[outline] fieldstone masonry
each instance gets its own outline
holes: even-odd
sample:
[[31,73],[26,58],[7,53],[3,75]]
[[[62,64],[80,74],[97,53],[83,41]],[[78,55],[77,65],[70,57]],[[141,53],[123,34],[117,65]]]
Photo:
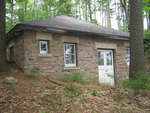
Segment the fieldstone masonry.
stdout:
[[[90,77],[98,77],[98,62],[97,49],[113,49],[114,53],[114,59],[115,75],[116,75],[121,79],[129,78],[128,77],[128,67],[126,63],[126,48],[128,44],[128,42],[127,41],[115,40],[98,38],[81,36],[68,36],[57,34],[39,32],[31,31],[24,31],[24,35],[20,37],[19,37],[14,41],[16,48],[16,61],[19,66],[26,72],[30,72],[31,71],[33,67],[39,67],[41,71],[42,74],[45,75],[52,77],[58,77],[68,73],[79,72],[83,73]],[[76,43],[77,47],[77,67],[73,68],[70,68],[64,67],[64,42],[67,42]],[[38,40],[49,40],[49,54],[44,55],[40,55],[39,53]]]

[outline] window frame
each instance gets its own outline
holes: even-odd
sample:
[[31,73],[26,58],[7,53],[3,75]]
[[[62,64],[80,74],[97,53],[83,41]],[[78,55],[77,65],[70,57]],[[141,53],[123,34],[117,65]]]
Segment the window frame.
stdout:
[[[130,47],[127,47],[126,50],[126,62],[127,66],[130,66],[130,51]],[[129,63],[128,61],[128,57],[129,57]],[[129,55],[129,56],[128,56],[128,55]]]
[[[64,44],[64,66],[67,67],[76,67],[77,65],[77,56],[76,47],[76,43],[72,43],[66,42]],[[68,45],[73,45],[74,47],[74,62],[76,63],[72,64],[66,64],[66,56],[65,58],[66,54],[66,50],[65,52],[66,43]]]
[[[39,48],[39,54],[49,54],[49,40],[38,40]],[[41,50],[41,42],[46,42],[47,43],[46,46],[46,53],[42,53]]]

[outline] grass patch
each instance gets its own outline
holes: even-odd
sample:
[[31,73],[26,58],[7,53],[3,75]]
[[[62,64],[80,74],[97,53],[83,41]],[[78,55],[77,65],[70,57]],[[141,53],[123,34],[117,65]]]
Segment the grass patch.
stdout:
[[121,113],[133,113],[132,109],[123,109],[122,108]]
[[85,79],[85,75],[78,72],[77,73],[71,74],[69,74],[65,75],[63,79],[61,80],[66,81],[70,81],[82,84],[87,84],[89,82]]
[[80,97],[80,101],[84,103],[86,103],[88,101],[87,98],[82,95]]
[[150,109],[150,105],[146,104],[141,104],[140,103],[139,108],[144,109]]
[[143,89],[150,90],[150,77],[149,76],[144,74],[145,73],[137,73],[136,72],[135,79],[126,80],[123,82],[123,86],[126,88],[130,88],[134,90],[134,95],[137,95],[138,94],[140,89]]
[[62,109],[61,107],[62,105],[61,101],[61,97],[57,94],[45,94],[42,98],[42,102],[41,100],[39,104],[41,105],[45,105],[48,107],[47,111],[48,109],[48,113],[51,111],[56,111]]
[[78,96],[84,92],[79,88],[72,85],[69,85],[65,87],[64,90],[65,90],[64,95],[65,96],[73,99],[73,98]]
[[96,89],[92,89],[94,90],[91,90],[91,95],[95,96],[99,96],[99,94],[98,94]]
[[101,102],[103,101],[99,102],[99,100],[97,103],[101,105],[105,105],[105,102]]
[[117,105],[112,105],[111,110],[116,113],[117,112],[119,112],[121,108],[120,104],[119,106]]
[[41,101],[40,100],[39,104],[42,105],[45,103]]
[[45,87],[46,89],[50,89],[54,90],[56,87],[51,85],[46,85]]
[[121,92],[119,92],[114,98],[115,101],[120,102],[124,100],[125,98],[124,94]]

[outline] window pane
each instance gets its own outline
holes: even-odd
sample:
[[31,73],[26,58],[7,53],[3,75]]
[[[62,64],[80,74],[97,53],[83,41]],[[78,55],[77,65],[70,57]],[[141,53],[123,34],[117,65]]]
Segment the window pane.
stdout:
[[98,61],[99,65],[104,65],[104,53],[99,51],[98,54]]
[[65,54],[69,55],[70,53],[71,55],[71,49],[70,45],[66,44],[65,49]]
[[130,48],[126,48],[126,59],[127,65],[130,65]]
[[71,55],[71,63],[74,64],[75,64],[75,55]]
[[112,52],[108,51],[110,52],[106,52],[106,59],[107,63],[105,64],[110,65],[112,65]]
[[48,53],[48,41],[39,41],[39,44],[40,48],[39,46],[40,52],[41,54]]
[[68,64],[66,65],[70,65],[74,64],[75,66],[76,62],[76,57],[75,48],[75,44],[71,44],[65,43],[65,51],[64,56],[65,54],[64,58],[65,56],[65,65]]
[[71,53],[72,54],[74,54],[75,53],[74,46],[75,45],[70,45]]
[[65,60],[66,64],[70,64],[70,55],[67,55],[66,53]]

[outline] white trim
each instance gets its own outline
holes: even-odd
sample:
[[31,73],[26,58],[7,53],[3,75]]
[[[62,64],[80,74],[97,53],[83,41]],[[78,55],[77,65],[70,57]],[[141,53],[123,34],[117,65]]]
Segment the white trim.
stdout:
[[[114,68],[115,68],[114,65],[114,51],[112,50],[105,49],[107,50],[102,49],[98,49],[98,52],[103,52],[104,54],[104,65],[98,65],[99,80],[99,82],[103,84],[107,84],[113,86],[115,81],[114,80],[114,73],[115,75]],[[107,65],[106,52],[111,52],[112,54],[112,65]],[[107,73],[109,75],[109,73],[112,73],[110,75],[112,75],[113,78],[110,78],[112,76],[108,77],[110,76],[107,76]]]
[[[39,53],[42,54],[48,54],[48,41],[46,40],[39,40]],[[41,45],[42,43],[46,44],[46,51],[44,51],[41,49]]]
[[[64,43],[64,65],[66,67],[76,67],[76,49],[76,44],[70,43]],[[66,44],[69,45],[73,45],[74,49],[74,53],[71,55],[74,55],[74,61],[75,63],[73,64],[66,64],[66,59],[65,58],[66,54],[65,53],[66,53],[65,48]]]

